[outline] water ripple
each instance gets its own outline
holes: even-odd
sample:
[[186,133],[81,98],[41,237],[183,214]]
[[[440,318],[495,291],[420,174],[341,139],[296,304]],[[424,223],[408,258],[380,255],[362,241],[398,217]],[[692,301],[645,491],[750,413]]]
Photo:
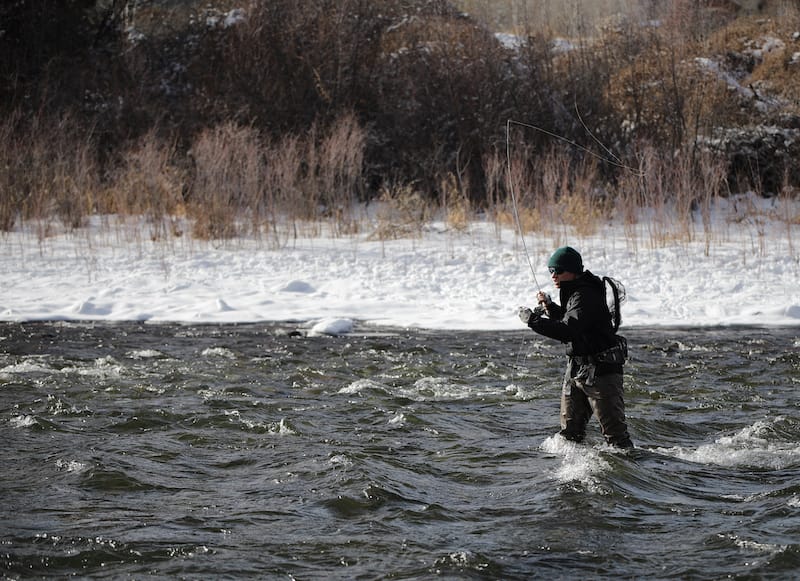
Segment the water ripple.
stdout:
[[795,399],[800,359],[796,329],[646,329],[626,331],[632,352],[625,378],[629,424],[638,448],[620,452],[605,445],[593,420],[585,444],[577,445],[556,437],[563,347],[519,333],[439,333],[389,329],[331,337],[304,337],[289,326],[7,323],[0,360],[0,432],[7,438],[0,457],[2,491],[0,567],[7,577],[397,579],[750,578],[792,578],[800,564],[800,411]]

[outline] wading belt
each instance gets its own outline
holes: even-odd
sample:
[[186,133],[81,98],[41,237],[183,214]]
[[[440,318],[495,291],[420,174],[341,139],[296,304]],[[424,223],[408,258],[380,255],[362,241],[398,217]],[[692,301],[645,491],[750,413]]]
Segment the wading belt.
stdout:
[[617,335],[615,345],[607,349],[591,355],[577,356],[570,356],[571,360],[580,365],[586,365],[602,363],[624,364],[628,357],[627,341],[624,337]]

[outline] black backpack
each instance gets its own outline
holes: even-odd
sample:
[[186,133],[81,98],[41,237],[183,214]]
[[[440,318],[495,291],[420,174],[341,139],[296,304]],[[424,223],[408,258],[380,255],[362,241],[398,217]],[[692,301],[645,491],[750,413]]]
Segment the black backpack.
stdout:
[[621,308],[626,299],[626,293],[624,285],[619,281],[611,277],[604,276],[602,279],[604,286],[606,301],[611,319],[612,326],[615,333],[619,328],[622,320],[621,313]]

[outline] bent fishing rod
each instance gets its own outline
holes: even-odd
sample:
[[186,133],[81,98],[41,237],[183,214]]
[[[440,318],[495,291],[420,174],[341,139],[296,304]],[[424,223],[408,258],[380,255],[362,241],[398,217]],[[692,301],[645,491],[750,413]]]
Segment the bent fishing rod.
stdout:
[[575,104],[576,113],[583,128],[602,149],[606,152],[608,156],[598,154],[586,147],[579,144],[574,141],[538,126],[511,119],[506,120],[506,140],[507,184],[512,203],[516,226],[521,239],[523,248],[533,279],[538,291],[542,292],[526,243],[519,213],[517,198],[514,187],[514,181],[512,176],[510,135],[512,124],[535,130],[583,151],[600,160],[635,174],[641,178],[643,174],[642,170],[637,170],[626,164],[597,138],[589,129],[581,116],[576,103]]

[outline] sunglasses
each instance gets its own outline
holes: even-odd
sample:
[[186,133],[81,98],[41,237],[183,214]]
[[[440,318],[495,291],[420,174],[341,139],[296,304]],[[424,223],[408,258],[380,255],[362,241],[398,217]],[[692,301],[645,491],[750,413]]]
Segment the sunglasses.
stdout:
[[552,276],[552,274],[559,275],[564,273],[566,271],[562,268],[556,267],[548,267],[549,272]]

